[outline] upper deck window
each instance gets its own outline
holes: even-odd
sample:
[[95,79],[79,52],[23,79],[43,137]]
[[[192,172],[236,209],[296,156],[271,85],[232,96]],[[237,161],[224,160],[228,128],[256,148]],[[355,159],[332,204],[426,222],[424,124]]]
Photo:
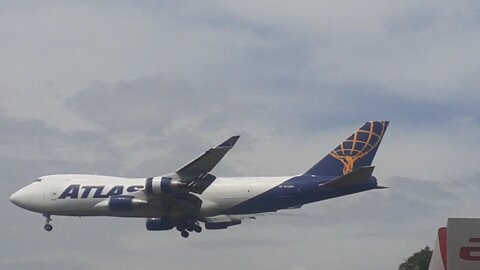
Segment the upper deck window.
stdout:
[[39,178],[40,179],[36,179],[35,182],[41,182],[43,180]]

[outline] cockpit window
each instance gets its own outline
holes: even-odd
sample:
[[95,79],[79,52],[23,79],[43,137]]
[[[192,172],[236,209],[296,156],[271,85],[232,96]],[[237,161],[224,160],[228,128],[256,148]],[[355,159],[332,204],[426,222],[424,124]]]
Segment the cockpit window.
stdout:
[[35,182],[41,182],[43,180],[39,178],[40,179],[36,179]]

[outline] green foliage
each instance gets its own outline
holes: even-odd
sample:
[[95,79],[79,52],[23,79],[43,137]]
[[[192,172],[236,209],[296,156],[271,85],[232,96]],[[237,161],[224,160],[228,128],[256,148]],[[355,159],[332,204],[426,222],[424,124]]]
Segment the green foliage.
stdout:
[[420,251],[415,253],[410,257],[403,262],[399,267],[399,270],[428,270],[432,254],[432,250],[427,246],[425,248]]

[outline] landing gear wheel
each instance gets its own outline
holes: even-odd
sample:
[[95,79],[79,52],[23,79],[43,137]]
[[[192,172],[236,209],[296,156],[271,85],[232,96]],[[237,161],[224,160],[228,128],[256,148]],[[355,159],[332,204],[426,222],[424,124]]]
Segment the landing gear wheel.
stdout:
[[195,225],[193,228],[195,232],[200,233],[202,231],[202,227],[198,226],[200,225]]
[[44,214],[42,215],[46,218],[46,222],[44,226],[44,229],[49,232],[50,231],[52,231],[53,227],[53,226],[48,223],[53,219],[51,219],[49,214]]
[[49,224],[45,224],[44,227],[45,231],[52,231],[53,227],[53,226]]
[[182,230],[181,235],[183,238],[188,238],[189,237],[189,233],[187,231],[183,231]]

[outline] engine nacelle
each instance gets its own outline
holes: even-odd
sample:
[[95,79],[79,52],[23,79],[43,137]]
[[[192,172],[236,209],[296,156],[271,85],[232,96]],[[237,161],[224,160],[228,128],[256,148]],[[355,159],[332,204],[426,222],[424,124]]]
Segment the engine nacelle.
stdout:
[[163,193],[170,193],[175,192],[182,188],[186,186],[186,184],[182,182],[175,180],[174,180],[170,177],[151,177],[146,179],[145,188],[147,194],[155,194],[155,195]]
[[170,230],[174,228],[174,225],[169,219],[165,218],[148,218],[146,221],[146,229],[149,231],[157,231]]
[[133,210],[134,206],[133,201],[133,197],[131,196],[126,196],[121,195],[117,196],[111,196],[108,203],[110,210],[115,211],[128,211]]
[[108,209],[112,211],[130,211],[134,209],[134,207],[135,207],[147,204],[148,202],[144,200],[135,198],[133,196],[121,195],[115,195],[98,203],[94,206],[95,208],[104,209]]
[[231,220],[233,221],[225,222],[205,223],[205,228],[209,230],[215,230],[222,229],[226,229],[227,227],[236,225],[241,224],[241,221],[239,220]]

